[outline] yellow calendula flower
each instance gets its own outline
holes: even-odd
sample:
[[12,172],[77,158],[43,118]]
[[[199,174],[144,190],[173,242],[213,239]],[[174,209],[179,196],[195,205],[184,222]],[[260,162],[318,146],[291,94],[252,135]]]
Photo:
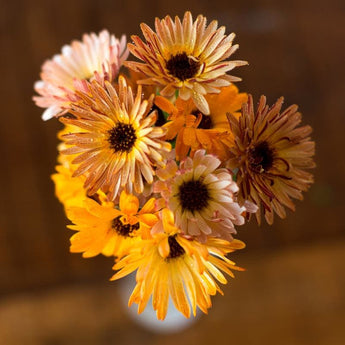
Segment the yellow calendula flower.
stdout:
[[238,45],[232,44],[236,34],[225,35],[225,27],[218,28],[218,23],[214,20],[206,27],[207,18],[200,14],[194,22],[190,12],[186,12],[182,21],[176,16],[175,21],[168,15],[162,20],[155,18],[155,32],[143,22],[141,28],[146,41],[145,43],[137,36],[132,36],[133,44],[128,44],[129,51],[143,62],[126,61],[126,66],[145,75],[146,78],[139,80],[139,84],[150,85],[158,85],[161,89],[160,94],[165,97],[172,97],[177,89],[182,100],[192,99],[196,107],[204,114],[210,114],[210,109],[205,95],[209,93],[219,93],[219,88],[241,79],[225,73],[237,67],[248,63],[244,61],[225,61],[238,49]]
[[129,300],[129,304],[138,303],[138,314],[144,310],[151,296],[153,308],[157,313],[157,318],[163,320],[167,314],[169,295],[178,310],[187,318],[191,316],[191,311],[195,316],[197,307],[206,313],[211,306],[211,296],[222,292],[217,281],[225,285],[227,281],[222,271],[233,278],[232,270],[243,270],[235,265],[235,263],[227,258],[226,254],[245,247],[243,242],[236,240],[229,242],[221,239],[211,238],[204,244],[185,236],[181,235],[180,231],[175,225],[173,213],[167,209],[162,209],[160,219],[152,228],[152,238],[140,242],[137,247],[132,249],[128,255],[115,264],[113,268],[118,271],[110,280],[115,280],[125,276],[136,270],[136,285]]
[[55,186],[55,194],[59,201],[66,206],[67,204],[72,203],[76,203],[85,197],[86,193],[83,187],[85,179],[81,176],[76,178],[72,177],[72,172],[69,168],[62,164],[56,166],[56,172],[51,177],[54,182]]
[[114,255],[119,258],[129,253],[130,249],[137,246],[141,241],[141,235],[147,236],[152,226],[159,220],[155,214],[154,199],[150,199],[139,211],[139,201],[137,197],[126,192],[122,191],[119,202],[119,209],[114,208],[114,203],[101,200],[101,204],[94,200],[88,197],[84,198],[82,205],[67,205],[66,210],[67,217],[75,224],[67,227],[78,232],[71,237],[71,244],[70,251],[74,253],[83,253],[83,258],[92,257],[101,253],[108,256]]
[[[56,173],[52,174],[51,178],[54,182],[55,186],[55,195],[65,207],[68,203],[72,203],[76,204],[86,196],[86,192],[83,187],[85,180],[85,176],[72,177],[77,166],[71,163],[75,157],[74,155],[67,156],[59,153],[57,160],[59,164],[55,167]],[[70,125],[66,125],[61,131],[59,131],[57,136],[59,140],[66,134],[75,132],[78,128]],[[58,145],[58,151],[60,152],[68,147],[63,142]]]
[[227,147],[233,138],[231,136],[230,129],[226,114],[230,113],[239,118],[242,105],[247,101],[247,93],[238,93],[238,88],[234,85],[221,88],[220,94],[209,94],[205,96],[210,108],[210,114],[206,115],[199,111],[191,100],[185,101],[179,97],[174,104],[165,98],[160,96],[155,97],[155,104],[161,109],[169,114],[168,121],[164,126],[167,130],[165,138],[170,141],[176,137],[176,157],[179,161],[183,159],[188,155],[193,156],[195,151],[199,149],[204,149],[209,153],[214,154],[223,161],[229,158]]

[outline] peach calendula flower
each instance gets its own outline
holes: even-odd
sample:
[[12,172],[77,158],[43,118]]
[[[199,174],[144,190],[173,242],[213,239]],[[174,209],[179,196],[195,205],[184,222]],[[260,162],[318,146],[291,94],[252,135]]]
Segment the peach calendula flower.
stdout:
[[162,89],[159,93],[165,97],[172,97],[177,89],[181,98],[185,100],[192,99],[198,109],[204,114],[211,113],[205,95],[209,93],[219,93],[219,87],[226,86],[235,81],[239,81],[239,78],[225,74],[236,67],[248,64],[244,61],[223,61],[228,58],[238,49],[238,45],[232,45],[235,34],[225,35],[225,27],[218,28],[218,23],[214,20],[206,27],[206,17],[199,15],[193,23],[191,12],[186,12],[182,21],[177,16],[173,22],[170,15],[161,20],[156,17],[155,24],[156,33],[145,24],[141,23],[141,29],[146,40],[146,44],[137,36],[132,36],[133,44],[128,44],[129,51],[144,63],[129,61],[125,62],[125,66],[142,73],[147,77],[138,82],[147,85],[159,85]]
[[231,142],[231,136],[230,129],[226,114],[231,113],[238,117],[240,116],[241,105],[247,101],[247,93],[238,93],[238,89],[234,84],[221,88],[220,93],[216,94],[208,94],[205,97],[210,107],[210,115],[202,114],[195,106],[192,100],[184,101],[179,97],[174,104],[165,98],[160,96],[155,97],[155,104],[161,109],[169,114],[168,121],[163,127],[168,129],[165,138],[170,141],[176,137],[176,160],[184,159],[189,153],[192,157],[194,152],[199,149],[204,149],[209,153],[214,154],[222,160],[229,158],[227,148]]
[[119,279],[137,270],[136,277],[137,283],[129,300],[129,304],[138,303],[138,313],[143,312],[152,294],[152,304],[158,319],[164,320],[168,309],[169,296],[176,307],[185,317],[189,318],[192,312],[195,317],[197,307],[205,313],[211,306],[211,296],[222,292],[217,282],[226,284],[227,282],[223,272],[234,278],[232,270],[243,270],[235,265],[235,263],[227,258],[226,254],[245,247],[244,243],[238,240],[230,242],[214,238],[210,239],[204,244],[190,238],[184,237],[175,225],[173,213],[167,209],[163,209],[160,219],[152,229],[153,234],[152,239],[141,241],[129,254],[114,265],[113,269],[118,271],[110,280]]
[[[304,170],[316,167],[312,157],[315,152],[315,144],[309,137],[312,131],[310,126],[298,127],[301,121],[301,114],[297,111],[298,107],[294,104],[282,112],[283,97],[279,99],[270,109],[266,104],[266,97],[262,95],[256,111],[254,110],[253,99],[249,95],[248,103],[243,106],[242,116],[238,119],[230,114],[228,116],[231,129],[235,138],[235,145],[229,149],[232,156],[228,163],[228,167],[232,169],[238,169],[237,178],[237,183],[240,189],[239,201],[248,200],[253,201],[257,206],[262,207],[265,218],[269,224],[273,224],[274,212],[280,217],[285,218],[286,214],[284,206],[292,210],[296,209],[291,198],[302,199],[302,191],[306,191],[313,181],[313,175]],[[257,222],[260,223],[261,217],[260,212],[256,212]]]
[[114,204],[101,199],[101,204],[90,198],[85,197],[82,204],[75,205],[71,204],[66,207],[66,212],[67,216],[74,224],[67,227],[78,232],[71,237],[71,244],[70,251],[74,253],[83,253],[83,258],[92,257],[102,253],[103,254],[109,256],[113,255],[119,258],[128,254],[133,247],[137,246],[141,239],[142,231],[145,235],[150,232],[152,226],[159,220],[155,214],[154,203],[154,198],[150,199],[139,211],[139,203],[138,198],[123,191],[120,196],[119,205],[119,209],[114,208]]
[[68,111],[68,99],[66,94],[75,91],[75,81],[89,79],[93,78],[94,72],[98,72],[101,76],[111,81],[116,77],[121,66],[128,55],[126,47],[126,37],[123,35],[120,41],[112,35],[105,29],[97,35],[93,33],[83,35],[82,41],[74,41],[69,45],[65,45],[62,49],[61,54],[55,55],[52,59],[45,62],[42,67],[41,80],[36,82],[34,86],[35,90],[40,96],[34,96],[33,98],[37,105],[43,108],[47,108],[42,115],[43,120],[47,120],[53,117],[62,115]]
[[64,135],[65,144],[70,146],[61,152],[65,154],[77,154],[76,158],[71,162],[79,165],[72,176],[86,175],[85,188],[90,195],[96,193],[98,189],[102,189],[113,201],[117,195],[120,187],[125,188],[129,193],[134,190],[138,193],[143,193],[145,179],[151,185],[155,173],[154,168],[158,166],[164,166],[164,160],[162,154],[170,150],[171,145],[159,139],[165,135],[162,128],[153,126],[156,120],[156,112],[149,113],[152,103],[152,97],[148,100],[141,100],[141,86],[138,87],[138,91],[135,97],[130,87],[127,86],[125,78],[120,76],[118,94],[112,85],[106,80],[103,85],[96,80],[90,82],[84,81],[82,90],[78,90],[71,96],[70,111],[77,118],[60,118],[61,122],[79,127],[81,131]]
[[160,180],[154,183],[154,192],[161,193],[166,205],[174,212],[176,225],[186,235],[198,237],[199,240],[206,241],[207,236],[214,236],[223,238],[230,241],[233,239],[231,234],[236,233],[234,225],[242,225],[244,221],[243,213],[248,209],[244,206],[240,207],[236,200],[236,194],[238,188],[227,169],[219,169],[221,161],[213,155],[205,155],[205,150],[197,150],[193,158],[188,157],[177,166],[176,162],[172,160],[168,162],[166,168],[157,170],[157,175]]

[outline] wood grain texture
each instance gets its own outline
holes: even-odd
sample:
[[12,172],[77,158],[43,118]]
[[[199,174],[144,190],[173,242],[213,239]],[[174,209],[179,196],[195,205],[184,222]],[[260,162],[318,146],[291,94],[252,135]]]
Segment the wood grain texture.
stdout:
[[119,287],[121,282],[113,283],[81,284],[15,295],[0,302],[0,343],[8,345],[48,345],[52,344],[75,345],[104,345],[108,344],[131,345],[154,345],[193,344],[205,345],[215,343],[243,345],[327,345],[343,345],[345,340],[343,327],[345,320],[345,278],[340,274],[345,258],[345,241],[333,242],[310,246],[295,246],[288,249],[267,253],[241,255],[237,262],[247,268],[246,272],[238,272],[224,289],[225,295],[213,299],[213,306],[207,316],[203,316],[188,328],[181,331],[177,329],[167,334],[160,334],[137,324],[128,312],[125,301],[121,299]]

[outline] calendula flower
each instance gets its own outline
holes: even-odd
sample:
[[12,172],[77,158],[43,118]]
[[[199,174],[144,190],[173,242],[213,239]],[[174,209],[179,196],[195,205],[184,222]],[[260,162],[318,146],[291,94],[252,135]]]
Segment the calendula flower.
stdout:
[[[313,168],[315,164],[312,157],[315,151],[315,145],[309,136],[312,130],[310,126],[299,127],[301,120],[301,114],[297,111],[298,107],[294,104],[282,112],[283,97],[279,99],[270,109],[266,104],[266,96],[261,96],[256,112],[254,109],[253,100],[249,95],[248,103],[243,106],[242,115],[239,119],[229,114],[229,123],[235,139],[235,145],[229,149],[232,156],[227,165],[232,169],[238,169],[237,180],[240,189],[239,198],[241,202],[246,199],[253,201],[256,205],[263,208],[265,219],[269,224],[273,224],[274,212],[282,218],[286,216],[285,206],[292,210],[296,209],[291,198],[302,199],[302,191],[306,191],[313,181],[313,175],[304,170]],[[261,217],[259,211],[256,215],[259,224]]]
[[36,91],[40,96],[34,96],[33,98],[37,105],[43,108],[47,108],[42,115],[43,120],[47,120],[53,117],[62,115],[68,111],[68,99],[66,94],[75,90],[75,82],[81,80],[93,78],[94,72],[98,72],[102,77],[111,81],[115,78],[123,62],[128,57],[128,52],[126,48],[126,37],[123,35],[120,41],[110,34],[107,30],[104,30],[97,35],[93,33],[83,35],[82,41],[74,41],[69,45],[65,45],[62,49],[61,54],[55,55],[52,59],[45,62],[42,67],[41,80],[35,83],[34,87]]
[[56,172],[51,177],[55,184],[55,194],[61,203],[65,205],[72,201],[76,199],[79,200],[84,197],[86,194],[83,187],[85,180],[82,176],[75,178],[72,177],[72,173],[70,169],[63,165],[56,165]]
[[163,152],[169,152],[171,145],[159,139],[164,135],[164,130],[159,127],[153,127],[156,120],[156,112],[149,113],[152,103],[152,97],[148,100],[141,100],[141,86],[134,98],[131,88],[127,86],[125,78],[119,77],[119,92],[106,80],[103,85],[96,80],[90,82],[84,81],[82,90],[78,90],[71,96],[70,111],[77,118],[60,118],[61,122],[79,127],[81,131],[64,135],[65,144],[69,146],[62,154],[78,154],[72,163],[79,165],[73,176],[85,175],[87,177],[84,186],[90,196],[100,189],[107,193],[111,200],[115,199],[121,186],[131,193],[134,189],[138,193],[142,193],[144,188],[143,178],[150,184],[153,182],[154,166],[164,166]]
[[[85,180],[85,176],[72,177],[76,167],[71,161],[76,157],[72,155],[69,156],[63,155],[59,153],[57,160],[59,164],[55,167],[56,173],[52,174],[51,177],[54,182],[55,186],[55,195],[64,206],[71,202],[75,204],[86,196],[86,192],[83,187]],[[78,130],[78,127],[70,126],[69,125],[64,127],[61,131],[59,131],[57,136],[60,140],[64,135]],[[58,145],[58,151],[60,152],[68,147],[63,142]]]
[[204,150],[197,150],[193,158],[188,157],[177,166],[176,162],[172,160],[168,162],[166,168],[157,170],[157,175],[160,180],[154,183],[154,192],[161,193],[166,205],[174,212],[176,219],[176,225],[184,234],[197,237],[202,241],[206,241],[206,236],[214,236],[223,238],[230,241],[233,240],[231,234],[236,233],[234,225],[242,225],[244,221],[243,213],[247,210],[245,206],[240,207],[236,200],[236,193],[238,188],[227,169],[217,169],[221,163],[219,159],[212,155],[206,155]]
[[155,104],[161,109],[169,114],[168,121],[164,126],[167,130],[165,138],[170,141],[176,137],[176,160],[183,160],[187,155],[193,156],[194,152],[199,149],[204,149],[209,153],[214,154],[223,161],[229,158],[227,147],[231,141],[230,129],[226,114],[231,113],[239,117],[242,104],[247,101],[247,93],[238,93],[238,89],[234,84],[222,88],[219,94],[208,94],[205,96],[210,108],[210,115],[203,114],[197,109],[192,100],[184,101],[179,97],[174,104],[165,98],[160,96],[155,97]]
[[71,237],[71,244],[70,251],[74,253],[83,253],[83,257],[87,258],[95,256],[101,253],[108,256],[113,255],[120,258],[126,254],[141,241],[141,233],[145,235],[150,232],[152,226],[159,220],[155,214],[154,203],[154,198],[150,199],[139,211],[139,203],[138,198],[123,191],[120,196],[119,205],[119,209],[114,208],[114,203],[108,202],[104,199],[99,202],[85,196],[82,203],[77,205],[69,204],[66,208],[67,217],[75,224],[67,227],[78,232]]
[[163,320],[167,313],[169,297],[170,296],[176,308],[186,317],[190,317],[191,309],[195,317],[197,307],[205,313],[211,306],[211,296],[222,292],[216,281],[226,285],[227,281],[222,271],[233,278],[234,276],[231,270],[243,270],[235,265],[235,263],[227,258],[226,254],[245,247],[243,242],[236,240],[229,242],[219,239],[211,238],[204,244],[190,238],[184,237],[175,225],[173,213],[169,209],[164,209],[161,214],[161,219],[152,229],[153,235],[152,239],[141,241],[137,247],[130,251],[128,255],[115,264],[113,270],[119,270],[110,280],[115,280],[125,276],[136,270],[136,285],[129,300],[129,304],[138,303],[138,313],[143,312],[152,294],[152,304],[157,313],[157,318]]
[[208,93],[219,93],[219,87],[226,86],[241,79],[225,74],[237,66],[246,65],[245,61],[223,61],[228,58],[238,49],[238,45],[232,45],[235,34],[225,35],[225,26],[217,29],[218,25],[217,21],[213,21],[206,27],[206,17],[199,15],[193,23],[191,12],[186,12],[182,21],[177,16],[174,20],[168,15],[163,20],[155,19],[155,32],[145,24],[141,23],[141,29],[146,40],[146,44],[137,36],[132,36],[133,44],[128,45],[130,52],[144,62],[127,61],[124,65],[142,73],[147,77],[138,82],[147,85],[157,85],[161,87],[160,94],[165,97],[171,97],[178,89],[180,97],[184,100],[192,99],[198,109],[205,115],[210,113],[209,106],[204,96]]

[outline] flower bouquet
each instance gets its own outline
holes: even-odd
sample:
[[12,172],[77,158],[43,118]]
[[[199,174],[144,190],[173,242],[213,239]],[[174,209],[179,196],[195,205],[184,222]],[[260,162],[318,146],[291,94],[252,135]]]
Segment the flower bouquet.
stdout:
[[[184,316],[196,315],[197,307],[206,314],[211,305],[211,296],[222,292],[219,283],[227,284],[226,275],[233,277],[233,271],[243,271],[227,255],[246,245],[235,237],[236,227],[255,217],[259,225],[263,218],[272,225],[275,214],[282,218],[286,216],[285,208],[295,209],[292,199],[300,199],[313,181],[313,177],[307,170],[313,167],[314,143],[310,140],[311,126],[300,126],[301,116],[295,104],[282,110],[283,98],[278,99],[274,105],[268,106],[263,95],[256,106],[251,96],[234,86],[241,79],[227,73],[248,62],[230,59],[238,48],[233,42],[236,34],[225,35],[225,27],[218,27],[217,20],[207,24],[206,17],[199,15],[194,21],[190,12],[186,12],[183,19],[167,17],[155,20],[155,31],[145,24],[140,24],[144,39],[131,35],[132,43],[127,44],[124,35],[120,40],[105,30],[97,34],[85,34],[81,41],[74,41],[42,66],[41,80],[34,85],[38,95],[33,98],[38,106],[45,108],[43,119],[57,118],[65,126],[59,133],[58,164],[52,178],[55,183],[56,195],[62,203],[75,234],[71,237],[70,251],[88,258],[101,254],[114,259],[112,281],[136,271],[136,284],[128,302],[138,304],[138,313],[142,312],[150,299],[159,319],[163,320],[167,313],[169,298]],[[130,52],[137,60],[129,59]]]

